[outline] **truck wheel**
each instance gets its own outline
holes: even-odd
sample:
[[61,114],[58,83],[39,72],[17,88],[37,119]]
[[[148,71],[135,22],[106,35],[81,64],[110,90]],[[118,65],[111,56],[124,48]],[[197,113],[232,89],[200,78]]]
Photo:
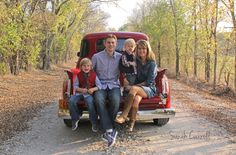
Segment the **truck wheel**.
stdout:
[[154,124],[158,126],[162,126],[168,123],[169,119],[170,118],[161,118],[157,119],[153,119]]
[[64,119],[64,122],[67,127],[72,127],[72,123],[71,119]]

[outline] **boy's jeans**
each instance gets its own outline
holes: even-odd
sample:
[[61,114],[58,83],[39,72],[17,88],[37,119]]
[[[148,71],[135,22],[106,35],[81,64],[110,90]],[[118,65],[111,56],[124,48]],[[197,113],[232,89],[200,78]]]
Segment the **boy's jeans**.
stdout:
[[[114,121],[118,112],[120,104],[121,96],[120,88],[112,88],[114,89],[99,90],[95,92],[94,97],[97,109],[100,119],[101,126],[104,131],[111,129],[115,128],[114,127],[115,122]],[[108,103],[107,101],[108,98]]]
[[78,108],[78,101],[84,98],[85,104],[86,104],[86,105],[88,109],[89,114],[89,118],[92,124],[96,124],[97,122],[97,116],[98,118],[97,113],[95,107],[95,105],[93,101],[93,96],[89,95],[85,97],[81,94],[77,94],[72,96],[71,97],[69,101],[69,107],[70,113],[72,120],[78,120],[82,114],[82,110]]

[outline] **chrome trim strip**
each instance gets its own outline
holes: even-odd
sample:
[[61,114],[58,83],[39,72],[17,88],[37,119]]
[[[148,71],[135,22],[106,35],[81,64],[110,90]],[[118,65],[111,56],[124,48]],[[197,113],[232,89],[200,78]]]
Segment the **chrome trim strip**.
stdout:
[[173,108],[169,108],[167,109],[160,109],[152,110],[142,111],[138,111],[137,118],[137,120],[149,120],[161,118],[173,118],[175,116],[176,110]]
[[[176,110],[173,108],[169,108],[165,109],[160,109],[152,110],[138,111],[137,118],[137,120],[151,120],[157,118],[155,119],[160,118],[171,118],[175,116]],[[59,117],[65,119],[70,119],[70,117],[69,110],[59,109],[58,114]],[[88,115],[88,111],[84,111],[82,117],[83,118],[89,118]],[[118,112],[118,115],[122,114],[120,113],[122,112]]]

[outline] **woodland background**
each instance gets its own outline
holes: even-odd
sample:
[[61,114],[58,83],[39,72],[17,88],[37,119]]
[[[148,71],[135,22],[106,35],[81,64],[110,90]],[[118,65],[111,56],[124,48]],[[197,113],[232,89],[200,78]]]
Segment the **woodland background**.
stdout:
[[[199,81],[210,84],[214,90],[218,85],[236,90],[236,33],[235,0],[145,0],[134,9],[127,22],[123,26],[119,28],[119,31],[133,31],[142,32],[148,34],[153,50],[157,57],[157,62],[160,67],[166,68],[178,79],[183,77],[189,80]],[[112,3],[117,4],[117,0],[0,0],[0,70],[0,75],[9,74],[18,75],[24,71],[30,72],[33,69],[49,70],[52,64],[58,64],[69,60],[75,57],[80,48],[80,40],[86,33],[102,31],[117,31],[114,29],[107,29],[107,24],[108,14],[101,10],[100,5],[104,3]],[[233,26],[219,26],[223,23],[228,23]]]

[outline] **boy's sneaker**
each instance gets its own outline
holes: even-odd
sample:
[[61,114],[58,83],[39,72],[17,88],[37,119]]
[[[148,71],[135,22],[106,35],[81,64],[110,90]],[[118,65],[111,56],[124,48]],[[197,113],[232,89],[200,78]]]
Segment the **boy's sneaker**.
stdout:
[[92,131],[94,132],[98,132],[98,128],[96,124],[95,124],[93,125],[92,126]]
[[116,138],[118,133],[114,128],[113,130],[110,134],[110,135],[116,142]]
[[78,129],[79,123],[79,119],[75,121],[72,121],[72,131],[74,131]]
[[118,132],[115,130],[111,131],[113,132],[107,132],[102,135],[102,139],[108,142],[108,147],[110,147],[114,145],[116,140],[116,137]]
[[113,129],[113,131],[112,132],[108,134],[110,138],[109,140],[108,138],[108,147],[111,147],[115,144],[117,135],[119,133],[117,131]]
[[108,132],[106,132],[101,135],[102,140],[106,141],[107,143],[108,139]]

